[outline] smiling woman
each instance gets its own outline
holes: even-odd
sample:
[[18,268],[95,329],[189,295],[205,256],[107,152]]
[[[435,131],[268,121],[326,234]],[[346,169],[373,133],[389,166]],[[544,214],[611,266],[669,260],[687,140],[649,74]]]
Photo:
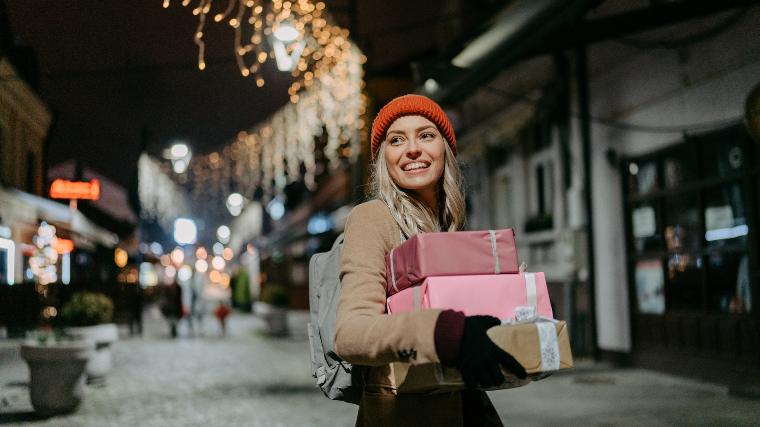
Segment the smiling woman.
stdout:
[[[336,316],[335,352],[344,360],[355,365],[368,366],[356,425],[502,425],[485,392],[473,389],[427,395],[398,394],[391,363],[404,362],[414,365],[436,363],[459,368],[467,383],[486,385],[503,382],[497,361],[512,358],[492,343],[484,331],[500,321],[488,316],[465,316],[463,312],[433,309],[410,313],[386,314],[385,256],[405,238],[419,233],[462,230],[464,218],[464,199],[461,189],[461,174],[455,158],[456,142],[452,125],[439,105],[424,96],[406,95],[395,99],[382,108],[373,124],[371,145],[374,164],[372,183],[375,199],[354,208],[347,220],[340,263],[341,291]],[[514,374],[524,379],[526,373],[515,360]]]

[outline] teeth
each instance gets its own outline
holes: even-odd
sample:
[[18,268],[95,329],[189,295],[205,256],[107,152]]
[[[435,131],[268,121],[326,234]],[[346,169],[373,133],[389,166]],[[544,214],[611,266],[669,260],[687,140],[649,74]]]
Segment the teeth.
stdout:
[[405,171],[415,170],[416,169],[427,168],[429,165],[425,163],[421,162],[416,162],[405,165],[403,169]]

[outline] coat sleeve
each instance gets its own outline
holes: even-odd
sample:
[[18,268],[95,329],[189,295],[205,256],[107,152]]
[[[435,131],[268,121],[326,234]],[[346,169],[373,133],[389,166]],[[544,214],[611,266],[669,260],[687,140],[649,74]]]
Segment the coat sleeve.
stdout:
[[441,310],[426,310],[414,313],[386,314],[385,257],[397,240],[398,229],[383,203],[375,201],[356,206],[346,222],[344,243],[341,255],[341,293],[337,308],[335,345],[336,353],[346,361],[358,365],[377,366],[400,361],[416,364],[439,362],[434,340],[435,325]]

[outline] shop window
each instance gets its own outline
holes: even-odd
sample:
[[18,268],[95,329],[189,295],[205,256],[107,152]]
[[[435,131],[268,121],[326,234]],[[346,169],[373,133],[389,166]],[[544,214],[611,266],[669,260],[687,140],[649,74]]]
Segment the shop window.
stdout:
[[745,216],[745,212],[741,188],[738,184],[728,184],[704,190],[705,207],[704,211],[705,231],[705,240],[708,247],[716,247],[733,244],[745,244],[747,239],[748,227]]
[[699,222],[699,211],[696,198],[688,194],[686,195],[678,195],[671,197],[665,199],[665,219],[664,235],[665,243],[667,251],[694,251],[699,249],[701,237]]
[[638,308],[640,313],[651,314],[661,314],[665,312],[664,278],[662,261],[658,259],[639,260],[635,266],[635,283]]
[[8,283],[8,263],[7,250],[0,249],[0,285],[4,285]]
[[725,253],[715,252],[708,257],[708,301],[710,311],[721,313],[745,313],[751,310],[752,302],[749,275],[748,255],[744,253]]
[[752,311],[752,289],[754,279],[749,261],[755,248],[748,246],[749,231],[754,223],[748,217],[749,187],[746,182],[757,182],[758,176],[751,163],[753,147],[742,128],[733,128],[698,137],[664,150],[628,160],[624,171],[626,196],[625,210],[628,221],[629,262],[639,313],[662,314],[673,311],[724,314],[746,314]]
[[628,168],[628,190],[630,194],[646,194],[657,189],[657,165],[655,161],[638,162],[634,161],[629,163]]
[[695,150],[677,150],[667,154],[663,158],[663,175],[665,188],[674,189],[686,183],[692,182],[697,179],[697,156]]
[[533,188],[534,212],[532,216],[526,220],[525,229],[527,232],[553,229],[553,216],[554,184],[554,172],[553,163],[550,159],[538,163],[534,168]]
[[492,206],[493,208],[492,217],[494,226],[499,229],[504,228],[514,227],[514,223],[512,209],[513,196],[509,177],[504,175],[497,175],[493,177],[493,202]]
[[743,139],[733,140],[727,140],[723,137],[703,144],[702,155],[703,173],[705,177],[723,177],[732,176],[743,171],[749,158],[746,143]]
[[658,223],[659,209],[657,203],[645,202],[635,204],[630,213],[632,229],[632,235],[636,253],[643,253],[662,249],[662,241],[660,237],[660,228]]
[[666,263],[666,298],[668,310],[689,310],[702,309],[703,305],[702,296],[702,285],[701,270],[703,267],[701,257],[692,254],[676,253],[668,256]]

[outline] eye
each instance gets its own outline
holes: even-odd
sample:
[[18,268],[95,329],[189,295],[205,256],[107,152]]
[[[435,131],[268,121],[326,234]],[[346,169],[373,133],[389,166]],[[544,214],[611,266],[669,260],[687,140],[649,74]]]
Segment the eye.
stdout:
[[401,143],[403,141],[401,137],[399,136],[393,136],[389,141],[389,143],[392,145],[397,145]]
[[435,134],[431,132],[425,132],[421,134],[421,138],[426,140],[433,139],[435,136]]

